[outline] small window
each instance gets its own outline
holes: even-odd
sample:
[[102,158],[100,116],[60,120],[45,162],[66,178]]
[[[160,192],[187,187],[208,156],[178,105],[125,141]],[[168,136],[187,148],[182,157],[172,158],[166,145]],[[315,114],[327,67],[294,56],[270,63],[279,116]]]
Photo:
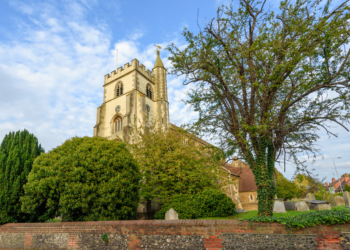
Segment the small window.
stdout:
[[152,98],[152,90],[150,85],[147,85],[146,91],[147,95],[147,98],[148,96],[151,100]]
[[122,131],[123,124],[122,123],[122,118],[118,116],[115,120],[114,125],[114,132],[118,132]]
[[254,196],[251,194],[249,194],[249,200],[250,202],[254,202]]
[[116,97],[123,95],[123,84],[122,83],[118,83],[116,87]]

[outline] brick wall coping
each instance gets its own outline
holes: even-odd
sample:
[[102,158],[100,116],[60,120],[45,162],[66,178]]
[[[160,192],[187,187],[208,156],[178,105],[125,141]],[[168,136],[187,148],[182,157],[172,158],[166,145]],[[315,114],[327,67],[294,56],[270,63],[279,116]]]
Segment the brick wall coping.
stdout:
[[[0,229],[3,229],[11,227],[80,227],[91,226],[95,227],[102,226],[114,226],[118,227],[123,226],[157,226],[155,225],[164,226],[206,226],[229,225],[236,225],[245,226],[250,224],[246,221],[232,220],[128,220],[123,221],[100,221],[78,222],[67,222],[45,223],[8,223],[0,226]],[[271,226],[275,226],[279,223],[251,223],[254,224],[259,224],[261,227],[265,224]]]
[[[0,226],[0,230],[5,230],[11,228],[17,228],[32,227],[30,228],[47,227],[53,228],[55,227],[59,228],[70,227],[106,227],[139,226],[199,226],[208,227],[223,226],[228,225],[226,226],[250,227],[249,221],[229,220],[131,220],[129,221],[101,221],[79,222],[67,222],[45,223],[8,223]],[[261,227],[280,227],[285,225],[276,223],[268,223],[252,222],[250,226]],[[350,226],[350,221],[344,225]],[[322,225],[323,227],[327,227],[327,225]]]

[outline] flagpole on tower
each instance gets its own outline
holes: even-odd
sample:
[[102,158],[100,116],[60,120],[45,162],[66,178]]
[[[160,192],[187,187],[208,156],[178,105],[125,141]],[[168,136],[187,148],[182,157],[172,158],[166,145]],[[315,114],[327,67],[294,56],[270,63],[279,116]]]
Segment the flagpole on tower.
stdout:
[[116,70],[118,70],[118,50],[116,45]]

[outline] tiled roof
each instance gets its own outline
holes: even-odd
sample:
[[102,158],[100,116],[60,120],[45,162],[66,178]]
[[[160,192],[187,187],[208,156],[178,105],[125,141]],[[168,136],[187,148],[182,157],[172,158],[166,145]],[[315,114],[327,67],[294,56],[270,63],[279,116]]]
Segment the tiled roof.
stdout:
[[244,162],[237,159],[234,159],[231,164],[226,163],[222,166],[226,169],[229,170],[232,174],[240,176],[239,177],[239,192],[254,191],[258,190],[257,189],[255,182],[255,178],[248,164]]
[[340,189],[340,185],[339,185],[340,183],[342,187],[344,190],[344,188],[346,184],[350,186],[350,179],[347,174],[346,176],[345,174],[345,177],[341,177],[341,178],[334,181],[328,184],[329,187],[334,187],[334,190],[336,190]]

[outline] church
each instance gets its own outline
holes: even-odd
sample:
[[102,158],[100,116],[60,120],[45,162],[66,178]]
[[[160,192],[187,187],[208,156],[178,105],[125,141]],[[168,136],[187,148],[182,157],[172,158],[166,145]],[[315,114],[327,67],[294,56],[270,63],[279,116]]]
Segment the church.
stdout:
[[105,75],[104,84],[104,93],[103,102],[101,106],[97,108],[97,119],[93,134],[95,136],[111,139],[118,139],[125,140],[129,132],[134,121],[137,121],[137,125],[145,128],[149,127],[152,121],[157,121],[158,126],[166,128],[170,128],[169,111],[169,106],[167,90],[167,83],[166,70],[163,64],[158,51],[157,56],[152,72],[146,69],[144,65],[140,65],[137,59],[132,60],[131,65],[128,63],[109,74]]
[[[104,82],[104,93],[102,105],[97,108],[97,115],[96,122],[93,133],[94,136],[106,138],[112,140],[127,140],[133,125],[136,120],[137,128],[141,126],[146,129],[150,127],[153,121],[157,121],[156,126],[160,126],[165,129],[171,129],[177,126],[170,123],[169,114],[169,106],[167,88],[167,73],[160,56],[160,52],[157,50],[157,57],[152,71],[146,69],[144,65],[139,63],[137,59],[132,60],[131,65],[128,63],[109,74],[105,75]],[[235,178],[234,186],[227,186],[223,187],[224,193],[235,202],[239,210],[257,210],[257,189],[255,184],[254,175],[247,164],[239,160],[235,159],[231,164],[226,163],[222,166],[222,170],[228,173],[230,177]],[[147,215],[159,209],[159,205],[156,201],[151,204],[140,204],[138,210],[138,215],[147,214],[145,216],[138,216],[138,218],[149,218]],[[208,143],[198,138],[198,144],[208,145]]]

